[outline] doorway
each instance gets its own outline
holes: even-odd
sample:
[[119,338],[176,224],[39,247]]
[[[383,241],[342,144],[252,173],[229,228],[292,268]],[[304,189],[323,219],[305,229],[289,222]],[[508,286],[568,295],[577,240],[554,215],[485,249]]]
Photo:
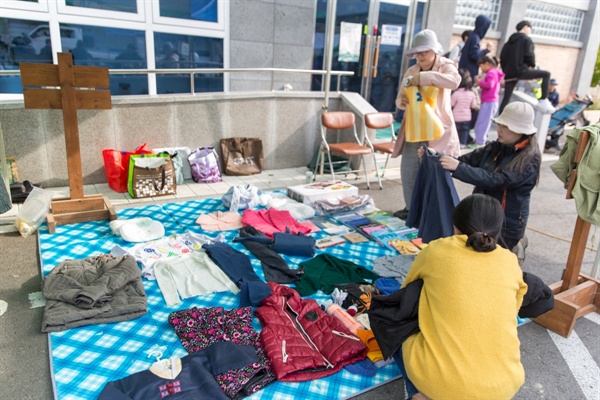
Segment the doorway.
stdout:
[[[341,77],[340,90],[360,93],[373,107],[382,112],[396,112],[395,100],[398,92],[401,71],[406,69],[410,60],[404,57],[404,45],[407,32],[412,36],[423,28],[426,2],[422,1],[400,0],[338,0],[335,19],[335,29],[332,70],[354,71],[354,76]],[[327,21],[327,0],[317,0],[313,69],[325,69],[324,56],[326,51],[325,32]],[[314,75],[312,79],[312,90],[322,90],[324,76]],[[330,90],[336,90],[338,77],[332,77]]]

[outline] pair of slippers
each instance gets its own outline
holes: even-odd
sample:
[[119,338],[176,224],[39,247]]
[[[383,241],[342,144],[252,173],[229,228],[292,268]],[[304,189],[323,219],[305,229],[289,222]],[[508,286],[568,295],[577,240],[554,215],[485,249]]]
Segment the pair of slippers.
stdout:
[[32,191],[34,187],[38,187],[42,188],[40,184],[32,184],[30,181],[26,180],[22,182],[16,182],[10,185],[11,198],[13,203],[20,203],[24,202]]

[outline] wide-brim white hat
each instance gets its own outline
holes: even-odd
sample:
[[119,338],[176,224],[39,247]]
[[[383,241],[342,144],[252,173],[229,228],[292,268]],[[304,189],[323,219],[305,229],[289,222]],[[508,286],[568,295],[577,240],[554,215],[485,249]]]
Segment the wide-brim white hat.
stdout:
[[527,135],[535,134],[537,130],[533,124],[534,118],[534,110],[530,104],[523,102],[514,102],[508,104],[497,118],[491,118],[495,123],[507,126],[509,130],[515,133]]
[[431,50],[438,54],[443,54],[443,49],[442,45],[438,41],[437,36],[435,32],[426,28],[425,30],[418,32],[413,41],[413,45],[410,49],[405,52],[405,55],[412,55],[416,53]]

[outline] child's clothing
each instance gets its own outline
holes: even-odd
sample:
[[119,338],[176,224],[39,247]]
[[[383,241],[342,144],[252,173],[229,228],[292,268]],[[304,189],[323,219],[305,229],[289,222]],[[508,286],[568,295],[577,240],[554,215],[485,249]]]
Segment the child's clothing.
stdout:
[[491,125],[491,120],[495,115],[498,109],[499,94],[501,82],[505,74],[495,68],[490,68],[483,79],[479,83],[481,90],[481,105],[475,125],[475,140],[478,145],[485,145],[487,134]]
[[451,102],[452,110],[461,146],[462,145],[466,145],[471,121],[471,110],[477,108],[477,101],[475,93],[473,91],[463,88],[459,88],[451,94]]

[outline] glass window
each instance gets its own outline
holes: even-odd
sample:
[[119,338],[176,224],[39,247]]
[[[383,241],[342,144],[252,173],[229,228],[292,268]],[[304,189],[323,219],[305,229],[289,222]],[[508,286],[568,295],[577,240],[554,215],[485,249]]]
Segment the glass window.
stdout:
[[[20,62],[52,63],[52,50],[49,26],[46,22],[0,18],[0,69],[9,70],[18,70]],[[0,92],[5,93],[22,93],[22,87],[20,81],[20,76],[2,76],[0,79]]]
[[578,10],[545,3],[539,3],[531,2],[527,4],[527,9],[525,15],[525,19],[531,22],[533,26],[532,34],[539,36],[577,41],[579,38],[584,15],[583,11]]
[[[145,36],[143,31],[69,24],[60,24],[62,50],[72,53],[75,65],[106,66],[111,69],[147,69]],[[148,94],[148,79],[146,75],[118,75],[110,74],[111,95]]]
[[[156,69],[201,68],[223,68],[223,39],[161,33],[154,33],[156,61]],[[189,74],[157,74],[157,94],[174,93],[191,93]],[[208,92],[223,91],[223,74],[196,74],[194,90],[198,92]]]
[[122,12],[137,13],[137,7],[136,0],[66,0],[66,5],[69,6],[108,10]]
[[165,17],[196,20],[201,21],[218,22],[217,14],[218,0],[179,0],[175,1],[169,0],[160,0],[160,16]]
[[492,21],[490,28],[496,31],[500,9],[500,0],[480,0],[476,1],[458,1],[455,11],[454,22],[455,26],[474,28],[475,24],[475,20],[477,16],[483,14],[489,17]]

